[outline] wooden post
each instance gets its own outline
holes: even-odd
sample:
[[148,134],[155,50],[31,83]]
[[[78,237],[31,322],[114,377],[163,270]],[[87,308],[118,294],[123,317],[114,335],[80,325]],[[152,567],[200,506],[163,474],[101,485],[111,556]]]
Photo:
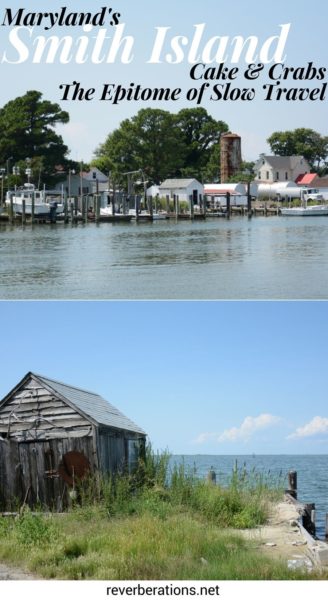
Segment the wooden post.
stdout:
[[194,208],[193,195],[191,194],[189,195],[190,211],[190,217],[192,221],[194,218]]
[[35,194],[36,193],[32,192],[31,201],[31,221],[32,225],[34,223],[35,211]]
[[297,499],[297,472],[295,471],[290,471],[288,474],[288,480],[289,488],[287,491],[293,498]]
[[26,202],[24,198],[22,201],[22,225],[25,225],[26,223]]
[[126,196],[127,195],[123,194],[122,199],[123,211],[123,215],[127,214],[126,213]]
[[74,214],[75,222],[77,222],[78,218],[78,200],[75,196],[74,201]]
[[166,195],[166,209],[168,215],[170,212],[170,196],[168,195]]
[[67,224],[69,220],[68,213],[68,202],[67,197],[66,195],[64,202],[64,223]]
[[95,200],[96,204],[95,219],[96,223],[99,223],[100,215],[100,198],[99,194],[97,194]]
[[114,180],[113,181],[113,189],[112,206],[112,215],[114,218],[115,214],[115,210],[116,194],[116,184]]
[[314,536],[316,531],[315,524],[312,520],[311,514],[315,513],[315,504],[313,503],[309,503],[304,505],[304,512],[302,516],[302,523],[304,528],[313,536]]
[[252,214],[251,200],[250,187],[250,182],[247,182],[247,204],[248,218],[251,218]]
[[136,194],[135,197],[135,209],[136,221],[140,220],[139,219],[139,198]]
[[13,223],[14,214],[13,205],[13,195],[14,194],[10,193],[10,197],[9,214],[9,222],[12,223]]
[[149,213],[152,220],[153,218],[153,206],[152,197],[151,195],[149,196],[148,197]]
[[70,210],[71,224],[75,223],[74,222],[74,207],[72,202],[70,200]]
[[216,474],[212,466],[207,475],[207,481],[210,483],[215,485],[216,483]]
[[203,206],[203,212],[205,218],[206,216],[206,196],[204,195],[200,195],[200,196],[202,200]]
[[227,218],[230,218],[231,214],[230,198],[230,194],[229,190],[226,194],[226,212]]
[[85,199],[82,195],[81,201],[82,207],[81,205],[82,218],[83,223],[85,220],[86,207],[85,204]]

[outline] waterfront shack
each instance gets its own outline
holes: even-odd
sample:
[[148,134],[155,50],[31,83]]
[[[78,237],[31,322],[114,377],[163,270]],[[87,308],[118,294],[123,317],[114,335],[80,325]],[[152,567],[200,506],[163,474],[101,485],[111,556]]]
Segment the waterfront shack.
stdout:
[[163,197],[169,196],[171,199],[176,195],[180,201],[184,201],[188,202],[191,195],[194,201],[194,204],[198,204],[199,200],[202,196],[204,192],[204,186],[198,180],[190,178],[177,178],[173,179],[167,179],[162,182],[159,187],[159,195]]
[[31,506],[39,505],[60,510],[67,505],[70,494],[80,479],[91,473],[110,474],[133,470],[139,458],[144,452],[146,435],[143,430],[111,404],[97,394],[30,372],[6,395],[0,403],[0,510],[8,510],[25,502]]

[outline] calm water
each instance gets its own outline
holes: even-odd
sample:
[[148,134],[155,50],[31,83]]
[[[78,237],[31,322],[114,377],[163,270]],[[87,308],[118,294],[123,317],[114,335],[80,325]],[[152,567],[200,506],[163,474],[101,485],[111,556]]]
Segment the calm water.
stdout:
[[328,455],[263,455],[249,456],[243,455],[239,456],[203,455],[172,456],[172,464],[179,463],[183,460],[187,469],[196,469],[196,473],[201,477],[205,477],[212,466],[217,473],[217,482],[225,483],[231,476],[236,460],[239,468],[246,466],[246,470],[250,471],[254,468],[256,473],[260,473],[276,482],[283,481],[283,485],[287,489],[287,475],[290,470],[297,470],[298,480],[298,498],[300,502],[316,504],[317,536],[324,539],[325,531],[325,515],[328,511]]
[[209,218],[206,222],[168,221],[140,224],[92,224],[73,226],[63,224],[31,226],[24,228],[0,225],[0,299],[65,299],[87,298],[92,299],[242,299],[246,298],[273,299],[319,299],[328,298],[328,218],[309,218],[257,217],[249,220],[245,217],[235,217],[230,220]]

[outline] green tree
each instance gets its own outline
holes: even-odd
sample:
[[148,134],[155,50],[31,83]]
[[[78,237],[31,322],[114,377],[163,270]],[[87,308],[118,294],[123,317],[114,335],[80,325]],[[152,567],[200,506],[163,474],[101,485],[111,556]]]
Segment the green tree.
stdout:
[[[66,111],[62,111],[59,105],[46,100],[42,100],[42,93],[37,91],[28,91],[25,95],[10,101],[0,109],[0,164],[5,164],[9,156],[12,165],[20,165],[22,174],[28,164],[32,169],[32,180],[38,179],[41,172],[43,182],[48,182],[55,170],[55,166],[66,164],[68,149],[64,143],[62,137],[55,132],[55,125],[69,122],[69,116]],[[26,159],[30,159],[30,162],[26,164]]]
[[220,158],[219,145],[221,135],[229,130],[228,125],[222,121],[216,121],[202,106],[197,108],[183,109],[176,115],[176,122],[182,137],[184,148],[184,161],[185,165],[182,171],[183,175],[196,177],[200,180],[207,178],[211,175],[212,171],[218,171]]
[[326,161],[328,154],[328,138],[311,129],[305,128],[298,128],[292,131],[274,132],[267,140],[273,153],[281,156],[302,155],[307,159],[312,169],[316,171],[320,170],[320,166]]
[[250,162],[242,161],[240,171],[229,178],[229,183],[252,182],[254,179],[254,170],[255,162]]
[[117,129],[113,131],[96,151],[96,157],[95,164],[100,168],[110,170],[115,176],[125,171],[142,170],[146,179],[150,182],[158,183],[168,176],[173,174],[182,165],[183,157],[183,144],[173,116],[167,111],[149,108],[140,110],[133,118],[124,120]]
[[133,118],[124,120],[117,129],[113,131],[96,151],[96,158],[94,162],[101,170],[109,170],[117,180],[119,173],[126,171],[133,171],[141,169],[149,183],[159,183],[168,177],[191,176],[201,180],[207,178],[208,165],[215,153],[217,161],[212,170],[218,171],[219,163],[219,142],[221,134],[228,130],[228,126],[221,121],[215,121],[204,108],[185,109],[176,114],[164,110],[147,108],[140,110]]

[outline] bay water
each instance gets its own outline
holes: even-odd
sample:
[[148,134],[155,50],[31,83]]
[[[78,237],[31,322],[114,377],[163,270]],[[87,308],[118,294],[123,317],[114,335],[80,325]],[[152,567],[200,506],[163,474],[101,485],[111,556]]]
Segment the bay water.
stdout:
[[328,299],[328,293],[328,217],[322,217],[241,217],[234,217],[229,220],[220,218],[194,222],[169,220],[150,223],[113,223],[66,225],[59,223],[55,225],[13,226],[1,223],[0,228],[0,299]]
[[174,454],[171,458],[171,466],[183,463],[187,472],[194,472],[199,478],[205,478],[211,468],[216,472],[217,483],[225,485],[230,479],[237,460],[238,471],[244,469],[249,473],[253,472],[264,477],[265,481],[275,486],[283,484],[284,489],[288,489],[288,471],[296,471],[298,480],[298,500],[303,503],[316,503],[316,516],[317,536],[323,540],[325,536],[325,516],[328,511],[328,455],[190,455],[182,456]]

